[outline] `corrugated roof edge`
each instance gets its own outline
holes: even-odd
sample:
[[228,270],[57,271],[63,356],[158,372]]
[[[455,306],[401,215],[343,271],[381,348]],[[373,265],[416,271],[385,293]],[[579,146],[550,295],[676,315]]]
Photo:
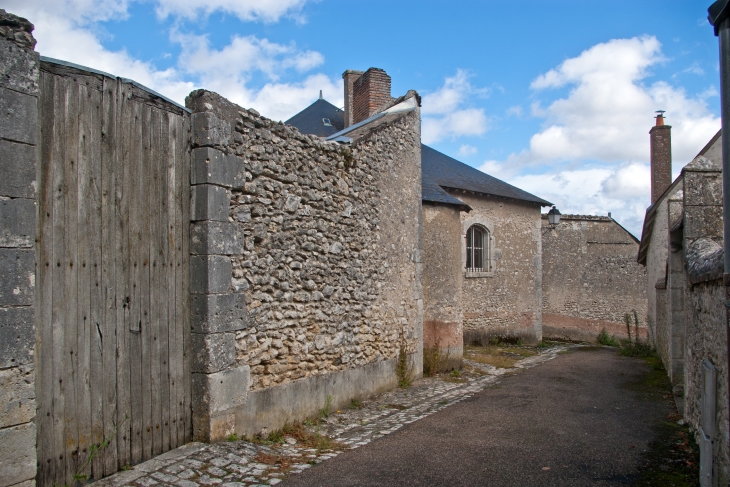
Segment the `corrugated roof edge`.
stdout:
[[44,56],[40,56],[40,61],[69,67],[115,79],[119,78],[124,83],[130,84],[151,94],[189,113],[193,113],[188,108],[145,86],[131,79],[120,77],[92,68],[70,62]]

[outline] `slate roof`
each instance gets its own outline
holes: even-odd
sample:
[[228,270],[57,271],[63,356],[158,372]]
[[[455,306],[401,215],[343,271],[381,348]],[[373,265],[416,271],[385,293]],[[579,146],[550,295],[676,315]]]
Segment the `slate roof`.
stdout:
[[[458,189],[534,203],[544,206],[551,206],[551,203],[469,166],[432,148],[422,144],[422,201],[459,206],[467,211],[471,209],[467,204],[447,192],[444,188]],[[323,99],[319,99],[311,105],[289,119],[285,123],[296,127],[301,133],[327,137],[344,130],[343,111]],[[332,126],[325,126],[322,121],[323,117],[330,119]]]
[[[321,137],[327,137],[344,129],[344,112],[330,103],[323,99],[319,99],[312,104],[286,121],[285,123],[298,128],[301,133],[315,135]],[[325,118],[329,119],[332,125],[328,126],[324,125],[323,120]]]
[[484,194],[497,196],[536,203],[542,206],[552,206],[552,203],[533,195],[450,157],[432,148],[422,144],[422,172],[423,200],[427,201],[442,202],[438,199],[429,199],[439,197],[438,193],[431,195],[431,190],[425,191],[434,184],[442,188],[450,188],[466,190]]

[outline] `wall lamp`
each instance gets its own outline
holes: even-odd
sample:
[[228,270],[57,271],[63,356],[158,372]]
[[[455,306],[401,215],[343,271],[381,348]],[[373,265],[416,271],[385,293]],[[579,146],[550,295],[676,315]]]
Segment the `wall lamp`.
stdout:
[[561,217],[560,211],[553,205],[547,214],[547,217],[549,225],[542,233],[543,236],[549,231],[555,229],[559,225]]

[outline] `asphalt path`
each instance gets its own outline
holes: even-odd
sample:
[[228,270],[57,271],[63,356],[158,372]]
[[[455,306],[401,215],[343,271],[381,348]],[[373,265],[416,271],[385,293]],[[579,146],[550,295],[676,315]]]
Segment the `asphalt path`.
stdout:
[[643,453],[654,436],[654,427],[674,411],[671,403],[661,392],[644,385],[651,369],[642,360],[618,356],[614,349],[586,347],[572,350],[542,365],[508,377],[467,399],[359,448],[342,453],[299,474],[291,476],[279,485],[287,487],[304,486],[588,486],[630,485],[636,480]]

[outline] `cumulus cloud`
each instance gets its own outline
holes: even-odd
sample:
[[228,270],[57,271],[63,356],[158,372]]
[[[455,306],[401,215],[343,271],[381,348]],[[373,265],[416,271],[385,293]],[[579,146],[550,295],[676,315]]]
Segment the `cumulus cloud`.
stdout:
[[460,156],[467,157],[473,155],[475,155],[478,151],[479,150],[475,147],[467,144],[464,144],[459,147],[458,153]]
[[[719,129],[720,121],[707,107],[707,98],[717,95],[713,88],[698,94],[688,94],[685,89],[663,80],[647,83],[652,66],[668,62],[662,54],[660,42],[653,35],[627,39],[616,39],[596,45],[537,77],[530,85],[536,99],[531,106],[531,116],[545,119],[544,127],[531,137],[528,147],[500,161],[493,160],[485,161],[481,169],[564,207],[567,212],[604,214],[610,211],[638,236],[645,210],[649,203],[649,130],[653,124],[652,114],[659,108],[667,111],[667,123],[672,125],[673,160],[676,170],[689,162]],[[554,89],[568,88],[567,95],[545,102]]]
[[464,70],[458,70],[454,76],[446,78],[443,86],[434,92],[427,94],[423,97],[422,120],[422,140],[426,143],[433,143],[448,138],[454,138],[464,136],[480,136],[489,129],[489,120],[483,109],[468,106],[474,98],[484,98],[490,95],[490,90],[486,88],[477,88],[470,83],[468,73]]
[[156,10],[159,16],[163,17],[172,16],[178,16],[193,20],[201,16],[207,16],[214,12],[222,12],[231,14],[245,21],[253,21],[274,22],[286,15],[301,19],[301,10],[307,0],[169,0],[156,0]]
[[[123,49],[115,51],[104,48],[95,22],[128,18],[129,0],[61,0],[50,2],[39,0],[9,0],[7,10],[30,19],[37,26],[34,35],[38,41],[37,50],[46,56],[68,61],[134,80],[182,104],[186,95],[196,88],[203,87],[217,92],[246,107],[254,107],[263,114],[275,119],[287,119],[315,99],[321,89],[330,100],[342,105],[341,80],[333,80],[322,74],[314,74],[297,83],[281,83],[280,76],[289,71],[304,73],[321,65],[325,59],[320,52],[298,49],[295,43],[281,44],[251,36],[234,36],[226,46],[213,48],[205,35],[184,34],[178,22],[170,34],[171,40],[181,45],[181,53],[174,68],[159,69],[152,63],[136,59]],[[183,1],[155,0],[157,11],[160,16],[195,17],[208,15],[216,11],[230,13],[244,20],[273,22],[285,15],[298,15],[306,0],[276,0],[266,1],[230,0]],[[252,74],[259,72],[270,81],[257,89],[250,86]]]

